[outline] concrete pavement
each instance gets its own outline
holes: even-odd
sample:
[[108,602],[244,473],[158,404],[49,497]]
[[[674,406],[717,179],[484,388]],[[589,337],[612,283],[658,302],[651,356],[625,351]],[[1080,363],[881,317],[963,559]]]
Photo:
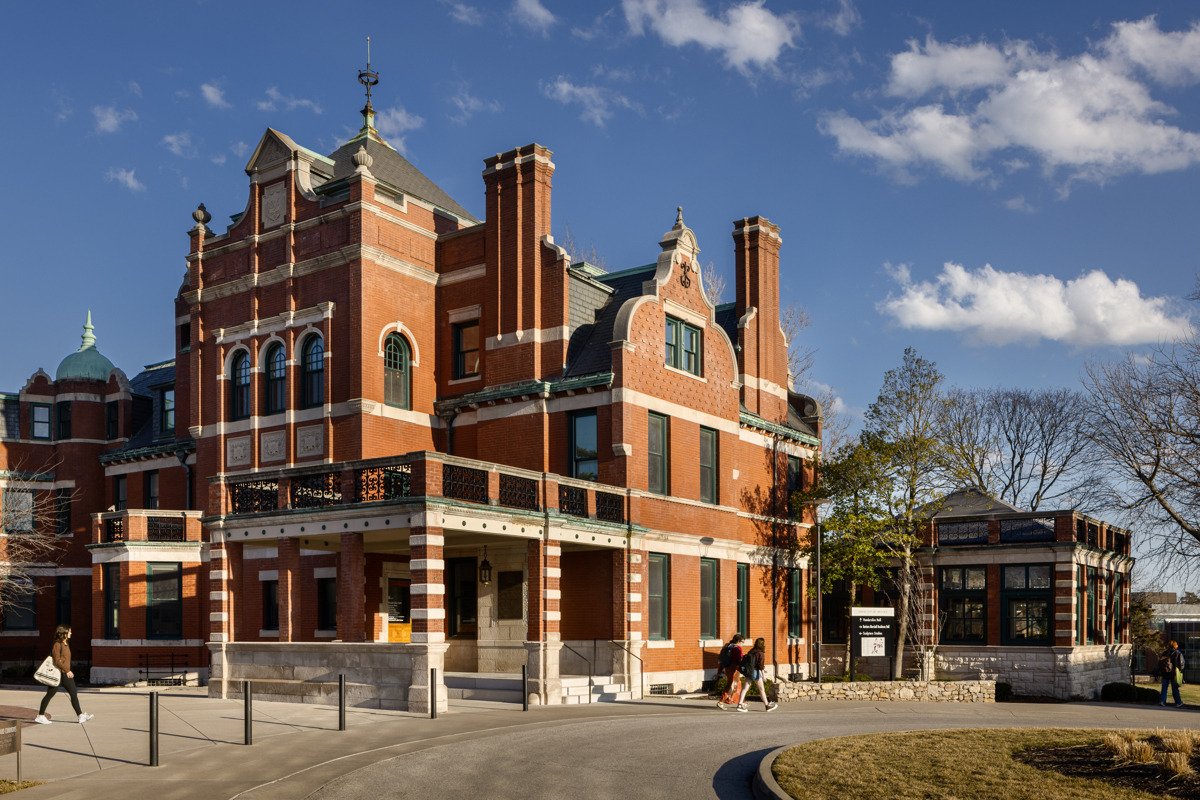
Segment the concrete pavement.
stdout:
[[[178,798],[365,798],[454,794],[495,798],[552,798],[568,796],[640,798],[749,797],[750,778],[762,757],[776,747],[810,739],[879,731],[986,726],[1141,727],[1196,727],[1199,712],[1103,704],[1021,705],[793,702],[768,715],[753,706],[750,714],[717,711],[711,702],[675,699],[534,709],[527,714],[512,706],[457,708],[435,720],[393,711],[349,709],[347,732],[338,732],[336,707],[255,702],[255,744],[243,747],[241,702],[211,700],[194,690],[164,690],[160,696],[160,768],[145,767],[148,749],[146,696],[122,690],[88,691],[80,696],[85,710],[98,716],[84,726],[69,722],[25,728],[25,777],[55,781],[21,793],[22,798],[128,799],[139,794],[159,800]],[[41,692],[2,690],[0,705],[35,708]],[[67,699],[56,697],[50,708],[73,719]],[[12,778],[14,756],[0,757],[0,773]]]

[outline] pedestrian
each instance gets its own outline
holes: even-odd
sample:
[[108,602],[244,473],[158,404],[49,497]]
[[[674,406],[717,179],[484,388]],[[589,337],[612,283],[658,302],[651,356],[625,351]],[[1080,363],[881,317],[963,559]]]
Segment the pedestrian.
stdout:
[[1173,690],[1174,702],[1175,707],[1182,708],[1184,704],[1181,699],[1179,687],[1183,679],[1182,672],[1185,665],[1184,658],[1176,640],[1169,640],[1167,649],[1160,656],[1156,672],[1161,678],[1160,707],[1167,705],[1168,686]]
[[85,713],[81,709],[74,680],[74,675],[71,669],[71,656],[69,641],[72,632],[70,626],[60,625],[56,628],[55,636],[56,640],[52,647],[51,656],[54,664],[61,672],[61,681],[59,685],[47,687],[47,691],[41,702],[38,714],[33,721],[40,724],[50,724],[51,720],[44,715],[51,699],[61,686],[68,692],[73,708],[78,717],[78,722],[82,724],[93,718],[94,715]]
[[752,685],[756,685],[764,705],[764,710],[769,712],[777,708],[777,703],[768,700],[767,693],[764,684],[765,656],[765,640],[762,636],[755,639],[753,648],[745,655],[741,664],[741,671],[746,680],[737,708],[738,712],[747,712],[748,710],[745,704],[745,699]]
[[729,706],[736,706],[740,701],[742,685],[742,677],[739,671],[739,665],[743,658],[743,654],[740,644],[744,638],[739,631],[733,635],[729,641],[722,649],[718,659],[718,666],[725,676],[727,681],[726,689],[717,703],[718,708],[723,710]]

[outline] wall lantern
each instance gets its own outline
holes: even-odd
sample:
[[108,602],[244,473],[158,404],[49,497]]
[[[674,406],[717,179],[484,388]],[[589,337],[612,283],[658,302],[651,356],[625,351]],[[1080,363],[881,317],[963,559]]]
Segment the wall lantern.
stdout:
[[482,561],[479,566],[479,582],[484,585],[489,585],[492,579],[492,566],[487,558],[487,550],[485,545]]

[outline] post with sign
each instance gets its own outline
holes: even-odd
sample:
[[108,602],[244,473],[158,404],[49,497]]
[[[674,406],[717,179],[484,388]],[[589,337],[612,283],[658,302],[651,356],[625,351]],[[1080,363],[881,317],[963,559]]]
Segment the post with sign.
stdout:
[[891,659],[895,657],[896,625],[895,609],[888,607],[855,607],[851,609],[852,625],[852,657],[884,657]]
[[22,740],[20,723],[15,721],[0,728],[0,755],[16,753],[16,780],[19,785],[21,781],[21,750]]

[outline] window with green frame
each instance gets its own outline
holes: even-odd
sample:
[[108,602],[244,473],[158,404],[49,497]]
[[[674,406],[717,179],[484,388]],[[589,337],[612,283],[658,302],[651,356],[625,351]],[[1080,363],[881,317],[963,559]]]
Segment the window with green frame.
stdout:
[[569,461],[570,475],[577,478],[594,481],[598,479],[598,437],[597,412],[593,410],[574,412],[569,416],[570,426],[570,448]]
[[669,465],[669,417],[649,411],[648,420],[648,491],[658,494],[670,494]]
[[986,643],[986,603],[987,595],[986,566],[959,567],[959,566],[941,568],[939,599],[942,619],[940,642],[945,643]]
[[789,638],[800,638],[802,634],[801,603],[801,569],[789,569],[787,603],[787,622]]
[[1087,569],[1082,566],[1078,566],[1076,584],[1076,645],[1078,646],[1090,643],[1088,633],[1089,629],[1088,618],[1089,607],[1087,585]]
[[1110,627],[1110,641],[1114,643],[1122,642],[1124,626],[1123,601],[1124,575],[1117,573],[1112,576],[1109,597],[1109,611],[1108,616]]
[[34,439],[47,440],[51,439],[51,406],[48,404],[30,404],[31,418],[31,425],[30,438]]
[[1002,570],[1001,595],[1001,640],[1003,645],[1048,645],[1053,643],[1053,564],[1023,564],[1019,565],[1003,565]]
[[1093,568],[1087,568],[1087,606],[1088,610],[1087,643],[1091,644],[1104,643],[1104,630],[1098,626],[1099,617],[1098,610],[1098,599],[1096,590],[1098,579],[1098,571]]
[[699,461],[700,483],[700,501],[710,503],[719,503],[719,443],[717,431],[710,428],[700,427],[700,456]]
[[714,559],[702,558],[700,562],[700,635],[702,639],[716,639],[721,636],[718,629],[719,589],[719,562]]
[[670,639],[669,613],[670,597],[670,559],[668,554],[649,553],[648,558],[648,631],[650,640],[665,640]]
[[749,589],[750,584],[749,565],[738,563],[737,568],[737,630],[744,635],[748,635],[750,625],[749,598],[750,594]]
[[148,639],[178,639],[182,637],[182,564],[172,563],[146,563],[146,635]]
[[665,362],[668,366],[697,375],[702,375],[702,335],[700,329],[675,317],[667,316],[665,328]]

